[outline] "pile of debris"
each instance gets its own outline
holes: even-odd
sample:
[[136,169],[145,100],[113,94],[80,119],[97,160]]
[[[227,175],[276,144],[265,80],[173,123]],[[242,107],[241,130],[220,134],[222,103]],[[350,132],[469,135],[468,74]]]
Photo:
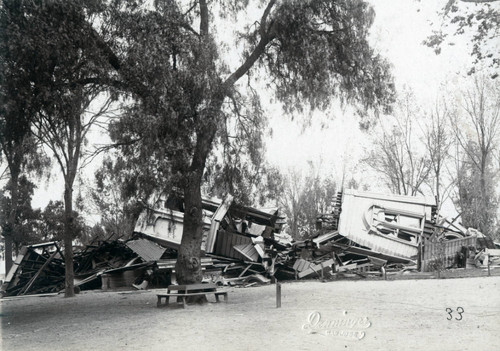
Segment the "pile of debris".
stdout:
[[[129,286],[136,281],[132,279],[143,269],[149,266],[149,262],[144,262],[136,253],[127,246],[134,242],[110,241],[105,241],[86,246],[83,250],[76,251],[74,255],[74,271],[75,277],[74,284],[77,290],[84,290],[110,287],[114,288]],[[23,247],[14,264],[6,277],[1,290],[3,296],[18,296],[22,295],[59,292],[64,289],[65,275],[65,264],[63,254],[56,242],[51,242]],[[128,271],[128,279],[124,279],[127,275]]]
[[[319,243],[325,239],[338,251],[358,254],[370,259],[374,267],[381,266],[385,268],[396,267],[401,270],[413,269],[424,272],[455,267],[466,267],[468,262],[478,264],[472,257],[479,251],[496,248],[492,240],[472,228],[466,229],[456,222],[457,218],[450,220],[437,215],[435,198],[370,193],[353,190],[348,190],[338,194],[333,212],[319,217],[318,230],[332,230],[332,239],[327,235],[314,240]],[[335,238],[334,233],[340,235]]]
[[21,248],[20,252],[6,278],[5,282],[2,286],[2,295],[13,296],[19,296],[29,294],[38,294],[56,292],[64,288],[65,273],[64,262],[64,257],[56,242],[50,242]]
[[[236,204],[230,195],[220,202],[204,199],[202,203],[204,216],[204,235],[201,247],[203,254],[201,264],[205,281],[224,285],[249,286],[268,283],[273,279],[331,279],[337,277],[364,277],[411,270],[426,271],[451,267],[490,266],[500,255],[491,239],[472,229],[466,229],[453,221],[437,217],[435,199],[370,193],[348,190],[337,195],[331,212],[318,217],[316,238],[296,242],[282,231],[286,219],[275,209],[257,209]],[[182,196],[176,194],[157,202],[156,207],[144,211],[137,222],[132,240],[101,241],[87,246],[74,254],[75,286],[81,289],[108,289],[164,287],[176,282],[175,267],[178,248],[182,240],[184,208]],[[2,293],[8,296],[61,291],[64,287],[64,256],[55,242],[24,247],[2,286]]]
[[[298,279],[315,277],[324,279],[340,275],[351,275],[366,276],[372,274],[378,275],[392,270],[401,272],[411,270],[428,271],[436,269],[438,261],[443,268],[460,266],[465,267],[468,259],[483,248],[495,249],[494,243],[480,233],[471,229],[467,230],[456,223],[437,216],[435,198],[379,194],[349,190],[336,195],[331,212],[318,217],[317,227],[318,235],[313,239],[295,242],[281,233],[286,219],[275,209],[260,210],[235,204],[231,196],[220,202],[204,199],[203,206],[205,223],[202,250],[213,263],[206,265],[207,279],[224,284],[250,284],[264,281],[268,278],[287,279]],[[167,247],[176,248],[181,243],[183,224],[183,198],[177,194],[159,201],[156,207],[143,213],[134,231]],[[175,280],[175,272],[171,271],[172,276]]]

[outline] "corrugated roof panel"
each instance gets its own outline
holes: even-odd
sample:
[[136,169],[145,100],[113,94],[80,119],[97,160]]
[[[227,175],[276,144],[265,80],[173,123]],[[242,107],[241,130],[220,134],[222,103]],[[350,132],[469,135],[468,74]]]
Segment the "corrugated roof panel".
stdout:
[[127,242],[126,244],[129,248],[140,256],[145,262],[152,261],[156,261],[160,259],[166,249],[151,241],[144,239],[139,239]]

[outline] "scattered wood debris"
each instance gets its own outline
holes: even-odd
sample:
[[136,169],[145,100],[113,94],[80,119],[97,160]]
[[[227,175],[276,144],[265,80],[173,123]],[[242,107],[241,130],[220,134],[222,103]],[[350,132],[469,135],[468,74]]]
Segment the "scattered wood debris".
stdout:
[[[474,229],[466,229],[455,221],[438,217],[433,199],[370,193],[348,190],[335,196],[332,212],[318,216],[316,237],[302,241],[295,241],[282,231],[285,221],[277,209],[256,209],[235,204],[231,196],[220,202],[204,199],[203,206],[205,220],[202,265],[204,283],[247,287],[259,284],[269,284],[271,280],[310,279],[330,280],[345,277],[363,278],[406,273],[410,271],[430,271],[454,267],[470,268],[471,266],[490,269],[500,266],[500,252],[491,239]],[[92,243],[74,254],[75,285],[81,289],[146,289],[152,287],[163,288],[176,283],[175,266],[178,248],[182,238],[183,208],[182,196],[159,201],[160,207],[143,212],[136,226],[134,238],[128,241],[115,240]],[[57,292],[64,288],[64,258],[56,242],[24,247],[2,286],[2,294],[9,296],[29,294]]]
[[64,266],[64,257],[56,242],[50,242],[41,244],[22,247],[22,248],[6,278],[2,286],[2,295],[7,296],[17,296],[29,294],[39,294],[56,292],[64,288],[65,271]]

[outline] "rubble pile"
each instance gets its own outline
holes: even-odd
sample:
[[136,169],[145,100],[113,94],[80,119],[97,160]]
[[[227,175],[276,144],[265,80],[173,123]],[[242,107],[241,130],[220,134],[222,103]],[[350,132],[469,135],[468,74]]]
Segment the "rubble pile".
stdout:
[[15,296],[19,296],[29,294],[38,294],[56,292],[64,288],[65,273],[64,264],[64,257],[56,242],[49,242],[41,244],[34,245],[22,248],[6,278],[5,282],[2,286],[2,295]]
[[[204,220],[201,265],[205,282],[244,287],[269,283],[273,280],[314,279],[329,280],[344,277],[363,278],[412,271],[429,271],[454,267],[468,267],[475,266],[488,269],[500,266],[500,252],[490,238],[473,229],[466,229],[453,220],[437,217],[435,199],[370,193],[348,190],[335,196],[332,212],[318,216],[316,237],[301,241],[295,241],[283,231],[285,219],[276,208],[257,209],[236,204],[230,195],[220,202],[203,199]],[[96,242],[74,253],[75,286],[81,289],[141,289],[165,287],[176,282],[175,269],[177,250],[183,236],[183,197],[176,194],[166,199],[161,199],[154,208],[144,211],[137,222],[133,239]],[[10,296],[61,291],[64,287],[64,256],[55,242],[23,247],[2,288],[2,294]]]

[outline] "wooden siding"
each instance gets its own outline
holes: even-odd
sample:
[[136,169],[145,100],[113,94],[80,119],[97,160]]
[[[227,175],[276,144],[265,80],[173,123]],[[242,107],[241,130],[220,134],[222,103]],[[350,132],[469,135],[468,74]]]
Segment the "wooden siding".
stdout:
[[234,249],[234,246],[239,245],[251,244],[252,242],[251,238],[238,234],[229,232],[219,229],[216,240],[214,254],[227,257],[248,261],[248,259]]
[[447,240],[440,242],[432,242],[428,240],[424,240],[422,252],[422,271],[434,271],[437,262],[438,264],[441,259],[443,264],[441,265],[442,269],[456,264],[457,254],[461,251],[463,246],[470,247],[476,247],[476,235],[459,239]]

